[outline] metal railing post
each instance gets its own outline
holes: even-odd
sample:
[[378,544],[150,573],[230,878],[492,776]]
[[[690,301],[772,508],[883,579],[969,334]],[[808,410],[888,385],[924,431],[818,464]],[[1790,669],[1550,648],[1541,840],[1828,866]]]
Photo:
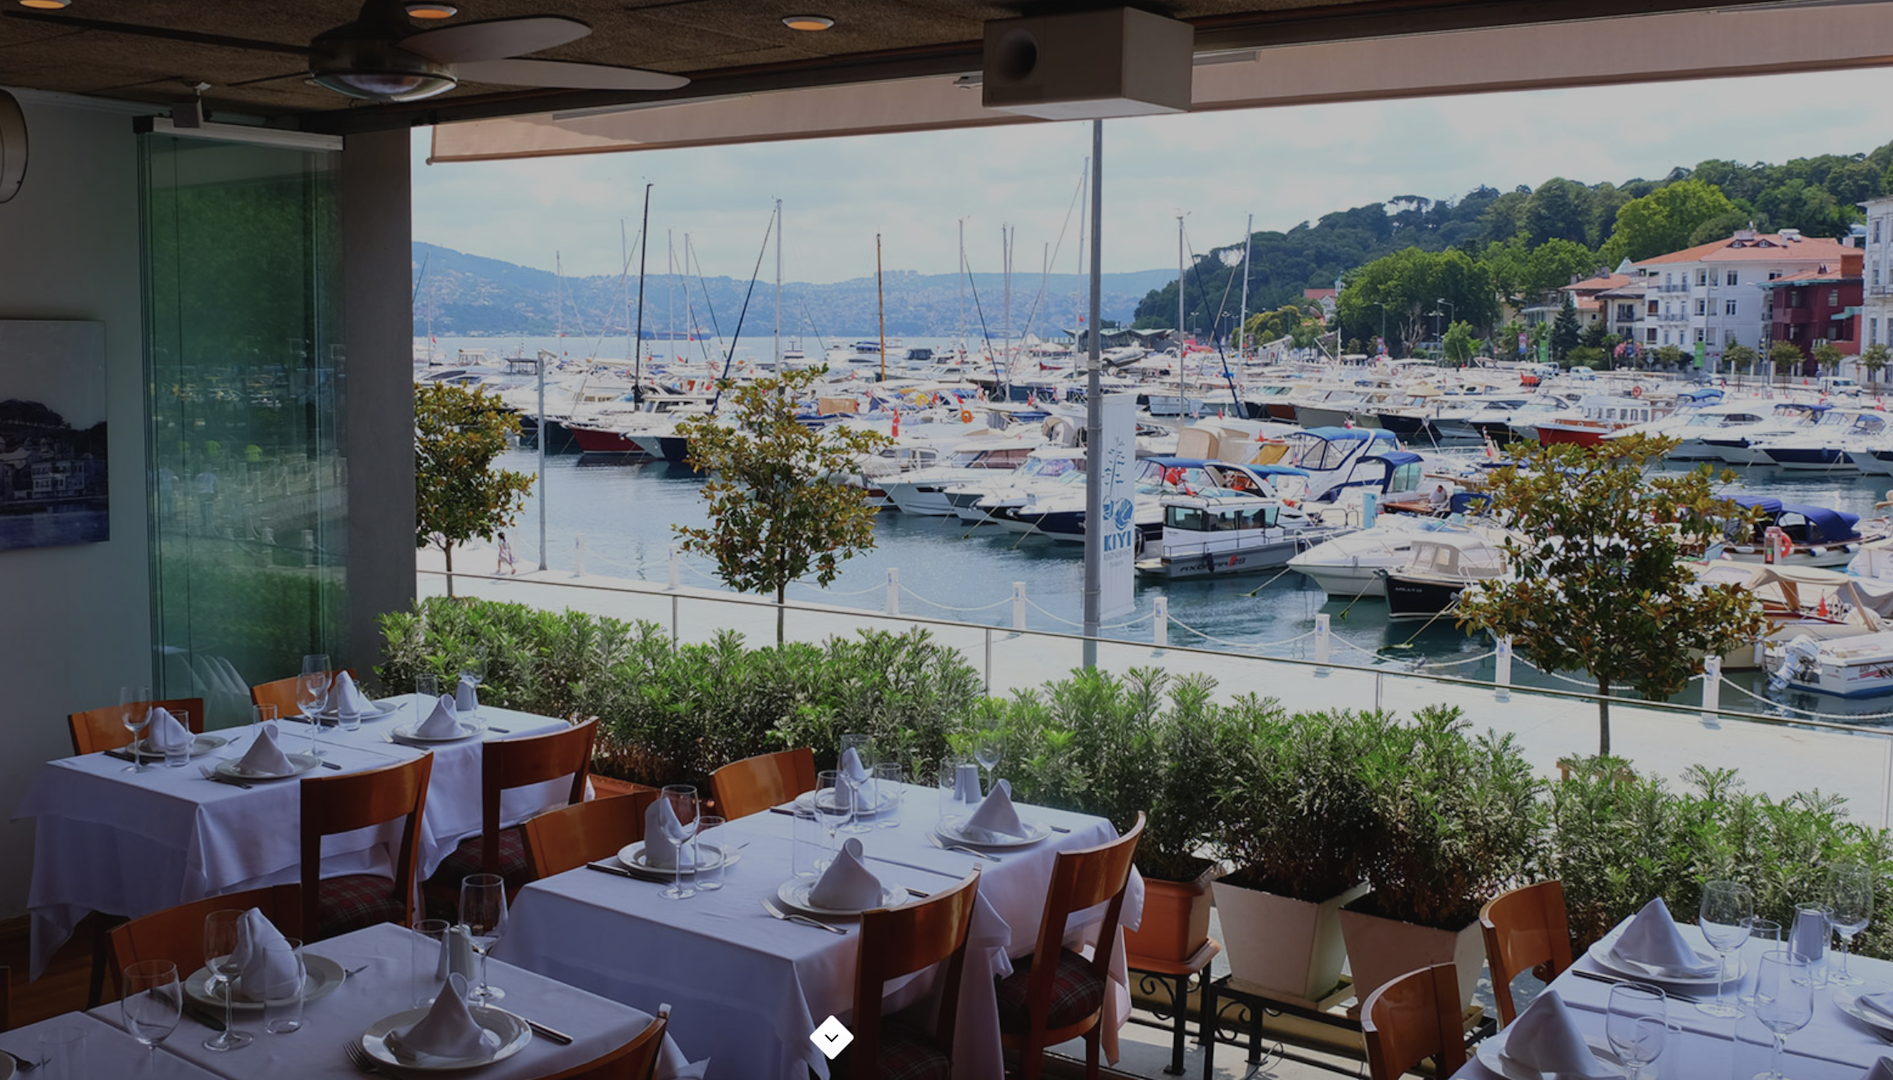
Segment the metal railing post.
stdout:
[[679,589],[681,577],[681,562],[682,554],[680,548],[674,544],[669,547],[669,579],[668,588],[673,591]]
[[1168,605],[1168,597],[1160,596],[1154,600],[1153,619],[1153,645],[1160,650],[1167,648],[1167,629],[1169,620]]
[[1022,581],[1013,582],[1012,590],[1013,628],[1015,632],[1022,633],[1026,631],[1026,583]]
[[673,593],[671,597],[671,631],[673,647],[679,643],[679,597]]
[[985,693],[989,698],[992,693],[992,665],[993,637],[992,628],[988,627],[984,632],[985,646]]
[[1495,700],[1502,702],[1509,701],[1512,678],[1512,640],[1510,635],[1499,637],[1495,652]]
[[584,537],[582,533],[575,535],[575,564],[574,577],[581,577],[585,575],[585,557],[586,553]]
[[1702,677],[1701,721],[1703,725],[1710,727],[1719,727],[1719,703],[1722,662],[1719,656],[1708,656],[1704,661]]
[[1329,674],[1329,662],[1331,638],[1331,624],[1330,615],[1326,613],[1316,614],[1315,646],[1316,675],[1323,676]]
[[887,573],[885,612],[891,616],[898,616],[900,612],[900,604],[899,595],[900,589],[898,568],[889,567]]

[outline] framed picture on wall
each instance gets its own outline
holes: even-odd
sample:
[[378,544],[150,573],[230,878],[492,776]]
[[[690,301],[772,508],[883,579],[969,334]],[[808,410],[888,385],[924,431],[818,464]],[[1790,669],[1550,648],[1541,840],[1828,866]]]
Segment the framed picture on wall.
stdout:
[[99,542],[109,539],[109,522],[104,323],[90,321],[0,320],[0,551]]

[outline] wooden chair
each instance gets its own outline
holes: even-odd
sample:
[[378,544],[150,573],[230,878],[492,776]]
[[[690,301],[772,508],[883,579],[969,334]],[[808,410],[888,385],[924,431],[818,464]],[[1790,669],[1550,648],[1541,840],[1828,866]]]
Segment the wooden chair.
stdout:
[[[250,694],[253,705],[276,705],[280,718],[301,715],[302,707],[298,700],[298,675],[250,687]],[[331,679],[342,671],[346,671],[352,678],[356,677],[353,669],[338,669],[329,673]]]
[[585,863],[615,854],[626,846],[642,839],[646,811],[660,793],[655,788],[642,788],[626,794],[585,801],[534,816],[521,825],[530,873],[534,881],[572,870]]
[[807,747],[759,755],[727,764],[714,772],[710,778],[716,804],[727,822],[766,810],[815,789],[817,779],[812,750]]
[[464,840],[438,866],[423,888],[431,916],[452,918],[464,877],[484,872],[503,876],[510,896],[532,878],[520,828],[500,828],[503,793],[510,790],[571,776],[567,807],[583,802],[598,718],[589,717],[567,729],[540,735],[485,742],[482,746],[482,834]]
[[0,1033],[11,1029],[10,984],[10,969],[0,965]]
[[[977,865],[961,883],[918,903],[898,908],[874,910],[862,915],[851,1028],[855,1038],[838,1060],[838,1080],[875,1080],[890,1076],[952,1076],[952,1054],[966,941],[978,894],[979,872]],[[939,1016],[929,1037],[924,1017],[883,1020],[882,1008],[886,982],[940,964]]]
[[[129,745],[133,740],[132,732],[123,725],[120,706],[109,706],[68,715],[69,730],[74,754],[79,755],[115,749]],[[181,709],[188,714],[188,729],[200,735],[204,728],[205,712],[203,698],[153,700],[143,704],[165,708],[175,714]]]
[[[1039,1080],[1045,1048],[1082,1035],[1087,1049],[1087,1077],[1095,1080],[1099,1071],[1099,1036],[1112,953],[1118,944],[1120,915],[1135,849],[1145,824],[1141,811],[1134,827],[1120,839],[1091,849],[1058,852],[1054,863],[1035,951],[1030,957],[1015,961],[1015,973],[996,984],[1003,1044],[1018,1051],[1023,1080]],[[1090,960],[1062,946],[1069,916],[1109,901]]]
[[121,983],[124,970],[133,963],[146,960],[166,960],[176,963],[181,976],[187,976],[203,962],[203,939],[206,916],[217,910],[258,908],[285,937],[300,938],[303,923],[302,890],[300,884],[290,883],[200,899],[125,922],[109,932],[114,984]]
[[661,1051],[671,1009],[670,1004],[662,1004],[652,1022],[632,1040],[601,1058],[577,1068],[556,1074],[546,1080],[652,1080]]
[[1455,966],[1449,963],[1416,970],[1392,980],[1370,994],[1361,1011],[1370,1080],[1392,1080],[1417,1067],[1425,1058],[1433,1058],[1435,1076],[1448,1077],[1466,1064],[1465,1037],[1458,1002],[1458,984]]
[[1562,883],[1554,879],[1511,890],[1494,898],[1483,907],[1480,917],[1502,1027],[1515,1021],[1517,1012],[1510,985],[1519,972],[1529,969],[1546,984],[1573,964],[1573,952]]
[[[428,753],[406,762],[372,771],[300,781],[302,920],[305,941],[314,942],[388,920],[410,926],[414,915],[414,897],[419,856],[418,837],[434,755]],[[404,821],[393,881],[369,873],[320,878],[323,837],[348,832],[396,820]]]

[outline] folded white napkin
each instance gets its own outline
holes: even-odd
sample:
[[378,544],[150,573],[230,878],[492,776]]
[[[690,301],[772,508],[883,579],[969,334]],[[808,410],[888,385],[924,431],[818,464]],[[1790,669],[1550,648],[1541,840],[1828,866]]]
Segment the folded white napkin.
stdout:
[[240,996],[252,1001],[279,1000],[292,994],[301,978],[285,938],[259,909],[253,908],[244,913],[237,925],[237,942],[231,961],[239,968],[238,989]]
[[650,866],[661,869],[692,868],[694,864],[693,854],[681,848],[689,834],[676,814],[675,809],[669,799],[660,797],[647,808],[643,840],[645,859]]
[[465,1001],[469,980],[456,972],[448,977],[426,1016],[408,1028],[391,1030],[385,1037],[385,1045],[397,1056],[413,1062],[424,1062],[430,1057],[465,1059],[489,1054],[498,1048],[498,1036],[482,1028],[472,1017]]
[[290,774],[294,767],[277,743],[277,724],[272,722],[261,724],[253,744],[240,760],[240,770],[250,775],[261,776],[277,776]]
[[1893,1080],[1893,1058],[1882,1057],[1879,1061],[1869,1068],[1861,1080]]
[[956,801],[969,804],[980,803],[982,796],[981,783],[977,764],[965,763],[957,766],[954,797]]
[[810,891],[809,903],[818,907],[841,910],[866,910],[882,906],[883,890],[881,882],[862,862],[862,845],[859,839],[850,838],[844,844],[830,865]]
[[1503,1057],[1543,1073],[1587,1080],[1622,1077],[1621,1071],[1597,1061],[1557,991],[1546,989],[1507,1029]]
[[322,710],[325,715],[338,716],[346,715],[365,716],[373,714],[375,710],[372,701],[361,691],[347,671],[340,671],[336,675]]
[[455,697],[455,707],[462,712],[471,712],[477,710],[477,685],[463,675],[458,682]]
[[852,798],[856,812],[871,813],[874,809],[874,801],[870,788],[872,773],[864,765],[856,748],[850,747],[842,752],[838,765],[838,771],[843,790],[837,792],[838,797]]
[[1820,961],[1824,956],[1831,932],[1830,926],[1822,913],[1814,911],[1797,911],[1792,925],[1789,947],[1793,954],[1814,963]]
[[1648,902],[1627,925],[1611,950],[1618,958],[1649,967],[1667,975],[1691,978],[1709,977],[1717,972],[1719,963],[1713,958],[1705,958],[1690,946],[1673,919],[1663,898],[1657,897]]
[[1027,832],[1011,802],[1009,781],[1000,780],[974,811],[961,831],[967,838],[977,840],[985,839],[1024,838]]
[[146,735],[146,745],[149,750],[161,753],[176,749],[188,748],[194,742],[194,735],[168,709],[159,706],[152,711]]
[[453,738],[463,733],[455,711],[455,702],[453,696],[443,694],[436,703],[430,715],[417,729],[416,734],[425,738]]
[[436,978],[444,983],[452,975],[457,974],[470,981],[475,975],[475,956],[467,926],[457,925],[449,928],[444,937],[437,967]]

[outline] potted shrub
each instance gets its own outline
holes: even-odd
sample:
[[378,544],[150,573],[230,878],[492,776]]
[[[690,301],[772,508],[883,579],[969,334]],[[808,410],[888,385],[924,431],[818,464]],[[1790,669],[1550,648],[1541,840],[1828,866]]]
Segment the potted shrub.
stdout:
[[1190,676],[1172,686],[1167,707],[1153,728],[1149,756],[1146,760],[1148,814],[1136,861],[1145,883],[1145,901],[1140,926],[1126,935],[1126,951],[1132,963],[1182,964],[1197,955],[1207,943],[1212,899],[1211,886],[1219,866],[1205,855],[1214,825],[1207,796],[1216,789],[1216,778],[1223,765],[1219,733],[1224,711],[1211,700],[1214,681],[1204,676]]
[[1360,834],[1360,864],[1373,891],[1347,904],[1340,916],[1359,999],[1392,979],[1421,966],[1449,962],[1457,964],[1462,1009],[1470,1003],[1484,950],[1477,916],[1484,903],[1503,889],[1524,880],[1536,863],[1546,814],[1541,795],[1543,787],[1509,735],[1467,736],[1468,725],[1456,708],[1434,707],[1418,711],[1411,726],[1391,728],[1379,752],[1363,759],[1369,790],[1370,820]]
[[1391,722],[1381,715],[1338,712],[1287,714],[1276,700],[1247,695],[1226,710],[1217,757],[1221,760],[1212,816],[1219,826],[1214,849],[1232,868],[1213,885],[1226,953],[1234,977],[1280,998],[1316,1002],[1336,987],[1346,955],[1338,919],[1340,906],[1365,891],[1359,868],[1363,832],[1371,823],[1362,759],[1377,751]]

